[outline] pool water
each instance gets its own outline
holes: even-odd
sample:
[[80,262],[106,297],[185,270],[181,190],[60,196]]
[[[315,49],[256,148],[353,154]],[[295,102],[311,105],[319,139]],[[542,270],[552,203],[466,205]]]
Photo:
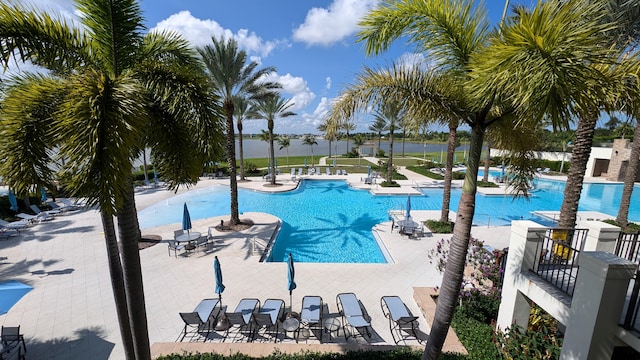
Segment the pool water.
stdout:
[[[283,222],[279,236],[273,247],[269,261],[285,261],[289,252],[293,253],[295,261],[303,262],[360,263],[385,263],[385,259],[372,234],[371,228],[377,224],[388,220],[388,210],[405,208],[407,201],[407,195],[389,196],[374,196],[367,191],[350,188],[345,181],[303,180],[297,190],[285,193],[271,194],[239,189],[239,208],[241,212],[265,212],[279,217]],[[531,197],[527,200],[506,195],[476,196],[476,209],[474,225],[510,225],[512,220],[530,219],[544,224],[543,220],[532,216],[531,211],[559,211],[562,201],[565,182],[538,179]],[[228,214],[230,200],[229,187],[218,185],[181,194],[139,212],[139,219],[142,229],[172,223],[180,224],[182,220],[182,205],[187,202],[192,219],[200,219]],[[623,184],[605,184],[585,183],[579,207],[581,211],[597,211],[616,216],[623,188]],[[442,202],[442,189],[422,189],[424,196],[411,196],[412,210],[440,210]],[[632,204],[640,204],[640,189],[636,189],[633,194],[629,216],[630,221],[640,221],[640,208]],[[452,189],[450,208],[455,211],[458,206],[461,189]]]

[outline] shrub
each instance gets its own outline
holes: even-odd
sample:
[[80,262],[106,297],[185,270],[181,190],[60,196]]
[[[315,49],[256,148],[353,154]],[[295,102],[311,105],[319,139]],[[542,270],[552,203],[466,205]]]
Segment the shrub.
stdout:
[[516,360],[523,359],[558,359],[562,344],[562,340],[556,337],[550,329],[543,327],[536,331],[526,330],[517,325],[515,325],[506,329],[504,333],[500,331],[496,332],[495,342],[497,347],[504,358]]
[[617,223],[614,219],[605,219],[607,220],[602,220],[603,222],[620,227],[622,228],[624,233],[635,233],[640,231],[640,224],[638,224],[630,222],[628,223],[626,228]]
[[248,161],[245,161],[244,164],[244,169],[246,173],[256,174],[260,172],[258,169],[256,164]]
[[393,181],[390,182],[384,181],[383,180],[380,184],[380,186],[385,187],[400,187],[400,186],[397,182]]
[[430,230],[434,233],[444,234],[448,234],[452,233],[454,225],[454,222],[444,222],[433,220],[429,220],[425,221],[425,223]]
[[494,327],[472,318],[466,318],[465,305],[458,307],[452,320],[452,326],[461,342],[467,350],[469,359],[492,360],[501,358],[498,350],[493,341],[494,335]]
[[[408,348],[399,348],[388,351],[366,351],[362,350],[354,351],[348,351],[345,353],[326,353],[306,351],[294,354],[286,354],[276,350],[270,355],[259,358],[241,354],[225,355],[210,353],[184,354],[175,354],[159,357],[158,360],[221,360],[225,359],[232,360],[251,360],[255,359],[284,360],[365,360],[369,359],[392,360],[421,360],[422,352],[418,351],[414,351]],[[440,359],[449,360],[464,359],[457,355],[447,354],[443,354]]]
[[500,186],[493,182],[490,182],[478,181],[477,184],[478,187],[495,188],[499,187]]
[[384,150],[380,149],[377,152],[377,157],[386,157],[385,152]]

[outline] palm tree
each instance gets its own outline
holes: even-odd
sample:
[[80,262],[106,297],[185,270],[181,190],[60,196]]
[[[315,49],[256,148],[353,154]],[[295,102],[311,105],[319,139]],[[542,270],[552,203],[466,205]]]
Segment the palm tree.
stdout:
[[268,67],[261,69],[257,69],[258,64],[253,61],[247,63],[247,53],[243,50],[239,50],[237,42],[233,39],[220,39],[212,38],[212,44],[198,49],[208,71],[209,78],[216,95],[221,99],[223,112],[226,119],[226,146],[230,176],[230,225],[239,224],[238,194],[236,173],[235,138],[233,124],[233,116],[235,111],[234,96],[241,96],[253,100],[258,100],[272,94],[268,91],[282,87],[279,83],[259,81],[261,77],[275,71],[274,67]]
[[245,175],[244,167],[243,144],[243,121],[250,106],[250,102],[247,98],[237,95],[233,97],[234,105],[234,115],[236,119],[236,124],[238,132],[238,142],[239,150],[238,148],[240,164],[240,180],[246,180]]
[[346,152],[348,153],[350,152],[349,145],[349,136],[350,132],[356,129],[356,124],[348,119],[342,124],[342,129],[345,130],[346,136]]
[[279,146],[279,150],[286,149],[287,159],[287,167],[289,167],[289,156],[288,149],[290,146],[290,139],[287,135],[282,135],[277,137],[277,141]]
[[[586,87],[592,88],[595,80],[604,79],[598,72],[584,73],[584,66],[566,67],[561,70],[567,75],[551,85],[546,79],[559,77],[542,76],[530,63],[523,69],[515,64],[500,70],[507,75],[524,74],[547,85],[546,89],[536,88],[537,93],[521,94],[530,88],[518,84],[519,90],[502,91],[511,83],[506,81],[495,81],[491,76],[501,73],[495,69],[506,60],[495,56],[497,52],[504,56],[510,53],[503,48],[495,48],[490,52],[483,52],[489,44],[499,44],[505,39],[532,39],[536,42],[527,44],[527,50],[533,53],[542,46],[563,46],[563,51],[554,52],[544,49],[545,58],[538,61],[550,67],[559,64],[600,64],[603,53],[597,44],[606,28],[593,19],[598,6],[579,6],[571,1],[560,3],[555,1],[539,2],[534,12],[520,18],[519,26],[503,26],[500,32],[489,32],[484,10],[470,1],[433,0],[390,3],[380,5],[363,18],[358,39],[364,42],[367,53],[376,54],[386,49],[396,39],[404,34],[433,56],[440,72],[446,73],[457,91],[436,93],[429,92],[423,87],[413,87],[414,79],[398,78],[392,83],[373,83],[371,87],[359,86],[341,96],[333,111],[341,115],[352,113],[354,108],[364,108],[372,102],[395,96],[407,99],[407,108],[433,107],[437,101],[447,100],[448,95],[458,94],[456,102],[446,101],[440,113],[457,114],[471,129],[469,159],[448,259],[432,328],[423,358],[432,359],[439,357],[458,298],[474,212],[477,176],[485,131],[490,126],[495,129],[495,138],[503,142],[512,152],[511,164],[519,176],[512,184],[522,191],[528,186],[533,170],[533,163],[527,155],[536,139],[525,135],[536,127],[542,114],[558,115],[569,104],[584,105],[590,97],[576,95],[583,94]],[[557,94],[568,94],[560,107],[549,107],[535,114],[533,105],[547,104]],[[568,127],[567,120],[571,117],[551,116],[555,127]],[[548,29],[561,29],[563,38],[545,42],[545,38],[559,33]],[[537,115],[515,117],[515,108],[526,113]],[[370,80],[377,74],[369,73],[360,79]],[[589,93],[595,97],[603,95],[597,90]],[[579,79],[579,83],[562,83]]]
[[387,165],[387,176],[386,181],[390,184],[392,183],[393,167],[393,156],[394,134],[396,128],[400,126],[405,114],[402,108],[398,102],[393,100],[394,98],[390,98],[380,103],[379,107],[374,114],[374,121],[383,121],[387,124],[387,128],[389,132],[389,151]]
[[288,99],[284,99],[278,94],[273,94],[258,100],[251,106],[248,117],[256,119],[267,119],[269,149],[270,171],[271,176],[270,180],[271,186],[276,184],[274,140],[274,120],[277,118],[283,118],[296,115],[295,113],[288,110],[290,108],[295,104]]
[[357,149],[358,155],[358,166],[359,168],[361,164],[360,163],[361,158],[360,147],[364,144],[365,140],[365,139],[362,134],[358,134],[353,137],[354,145]]
[[302,145],[306,145],[311,147],[312,157],[312,168],[314,165],[314,163],[313,146],[318,144],[314,136],[312,135],[305,135],[302,139]]
[[369,126],[369,130],[373,131],[373,132],[377,133],[378,137],[378,149],[382,148],[381,147],[381,140],[382,134],[383,132],[388,130],[388,128],[387,124],[384,119],[385,118],[376,118],[373,123]]
[[[18,193],[25,194],[44,184],[51,184],[56,176],[50,168],[50,163],[59,169],[58,178],[73,195],[86,197],[89,205],[96,205],[100,210],[104,229],[109,268],[125,355],[129,359],[150,359],[150,352],[138,242],[140,236],[131,178],[132,162],[147,145],[154,152],[154,163],[169,181],[170,188],[197,182],[204,160],[220,152],[215,143],[220,137],[216,99],[211,95],[199,60],[186,41],[171,33],[142,34],[143,25],[139,7],[131,0],[79,0],[75,2],[82,15],[82,28],[73,28],[67,22],[19,5],[0,4],[0,37],[4,40],[0,50],[5,67],[12,57],[17,61],[29,60],[50,72],[20,74],[4,83],[3,107],[0,111],[1,126],[8,136],[0,140],[0,152],[4,161],[0,166],[0,173]],[[114,215],[118,220],[120,251],[113,219]],[[199,135],[215,140],[208,144],[198,141]]]

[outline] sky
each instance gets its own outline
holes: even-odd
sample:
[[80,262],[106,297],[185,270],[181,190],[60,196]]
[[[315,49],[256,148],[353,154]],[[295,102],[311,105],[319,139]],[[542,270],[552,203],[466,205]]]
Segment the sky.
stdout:
[[[320,134],[317,128],[322,122],[335,98],[352,83],[363,67],[384,68],[395,63],[416,57],[414,46],[398,40],[385,52],[376,56],[366,56],[362,44],[355,41],[355,34],[359,31],[358,22],[367,12],[378,4],[378,0],[140,0],[140,4],[147,31],[170,30],[180,33],[195,46],[204,46],[211,43],[211,37],[233,37],[250,58],[262,67],[271,66],[276,67],[276,72],[269,75],[270,79],[282,83],[282,96],[294,102],[291,108],[297,115],[276,120],[274,131],[279,134]],[[39,8],[77,21],[77,14],[72,0],[20,0],[30,3]],[[491,24],[499,22],[506,2],[499,0],[486,0],[485,5]],[[243,121],[244,133],[257,133],[266,128],[266,120]],[[371,121],[366,115],[355,119],[357,126],[356,132],[367,132]],[[519,4],[530,6],[536,0],[510,0],[510,6]]]

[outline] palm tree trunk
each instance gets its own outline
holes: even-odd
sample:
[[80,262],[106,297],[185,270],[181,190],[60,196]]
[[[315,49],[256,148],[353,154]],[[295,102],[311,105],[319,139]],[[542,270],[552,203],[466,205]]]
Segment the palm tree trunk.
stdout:
[[487,148],[485,156],[484,166],[483,181],[488,183],[489,175],[490,161],[491,141],[487,139]]
[[403,127],[403,131],[402,136],[403,136],[402,143],[402,156],[404,159],[405,155],[405,143],[406,135],[406,131]]
[[394,131],[392,128],[390,131],[390,144],[388,161],[387,168],[387,183],[390,184],[392,183],[393,163],[393,149],[394,135]]
[[270,167],[270,171],[271,175],[270,182],[273,186],[274,185],[276,184],[275,161],[274,145],[273,134],[274,123],[272,119],[268,120],[269,142],[269,151]]
[[628,215],[631,197],[633,192],[637,171],[638,165],[640,158],[640,123],[639,121],[634,130],[634,136],[631,149],[630,156],[624,180],[624,184],[619,210],[616,219],[617,223],[624,228],[626,228],[628,224]]
[[453,162],[454,158],[455,146],[457,134],[457,122],[449,124],[449,131],[447,155],[445,169],[444,181],[443,196],[443,200],[441,209],[441,213],[440,222],[449,222],[450,200],[451,194],[452,172]]
[[115,231],[113,217],[101,211],[101,216],[105,238],[111,283],[116,307],[116,314],[117,316],[126,359],[135,359],[135,354],[129,319],[126,292],[125,292],[123,271],[119,253],[118,244]]
[[572,152],[571,164],[564,192],[564,196],[560,211],[558,226],[571,228],[575,226],[577,216],[578,206],[581,194],[587,163],[590,155],[598,114],[597,110],[592,110],[579,120],[575,135],[575,141]]
[[481,125],[474,125],[472,129],[470,146],[469,161],[459,204],[452,238],[439,296],[431,330],[422,358],[424,360],[438,359],[451,323],[455,308],[458,303],[460,289],[462,282],[468,248],[472,223],[475,210],[475,198],[477,182],[477,177],[481,156],[483,139],[485,128]]
[[146,150],[147,149],[143,148],[143,165],[144,177],[145,181],[149,181],[147,170],[147,163],[146,154]]
[[378,132],[378,149],[382,148],[381,147],[381,132]]
[[332,155],[331,150],[332,143],[332,139],[329,139],[329,153],[328,157],[331,158]]
[[239,147],[240,169],[240,180],[246,180],[245,175],[244,169],[243,150],[243,137],[242,133],[243,127],[241,119],[238,119],[237,122],[238,136],[239,140],[238,143]]
[[133,186],[131,185],[125,198],[122,206],[117,215],[119,235],[121,242],[121,254],[124,279],[124,284],[128,305],[128,310],[136,360],[150,360],[151,358],[143,284],[138,244],[140,237],[140,232],[137,220],[137,215],[135,204]]
[[226,144],[230,178],[230,225],[235,225],[239,223],[239,212],[238,197],[237,178],[235,150],[235,137],[233,123],[233,119],[234,105],[232,99],[227,99],[223,105],[227,118],[227,133]]

